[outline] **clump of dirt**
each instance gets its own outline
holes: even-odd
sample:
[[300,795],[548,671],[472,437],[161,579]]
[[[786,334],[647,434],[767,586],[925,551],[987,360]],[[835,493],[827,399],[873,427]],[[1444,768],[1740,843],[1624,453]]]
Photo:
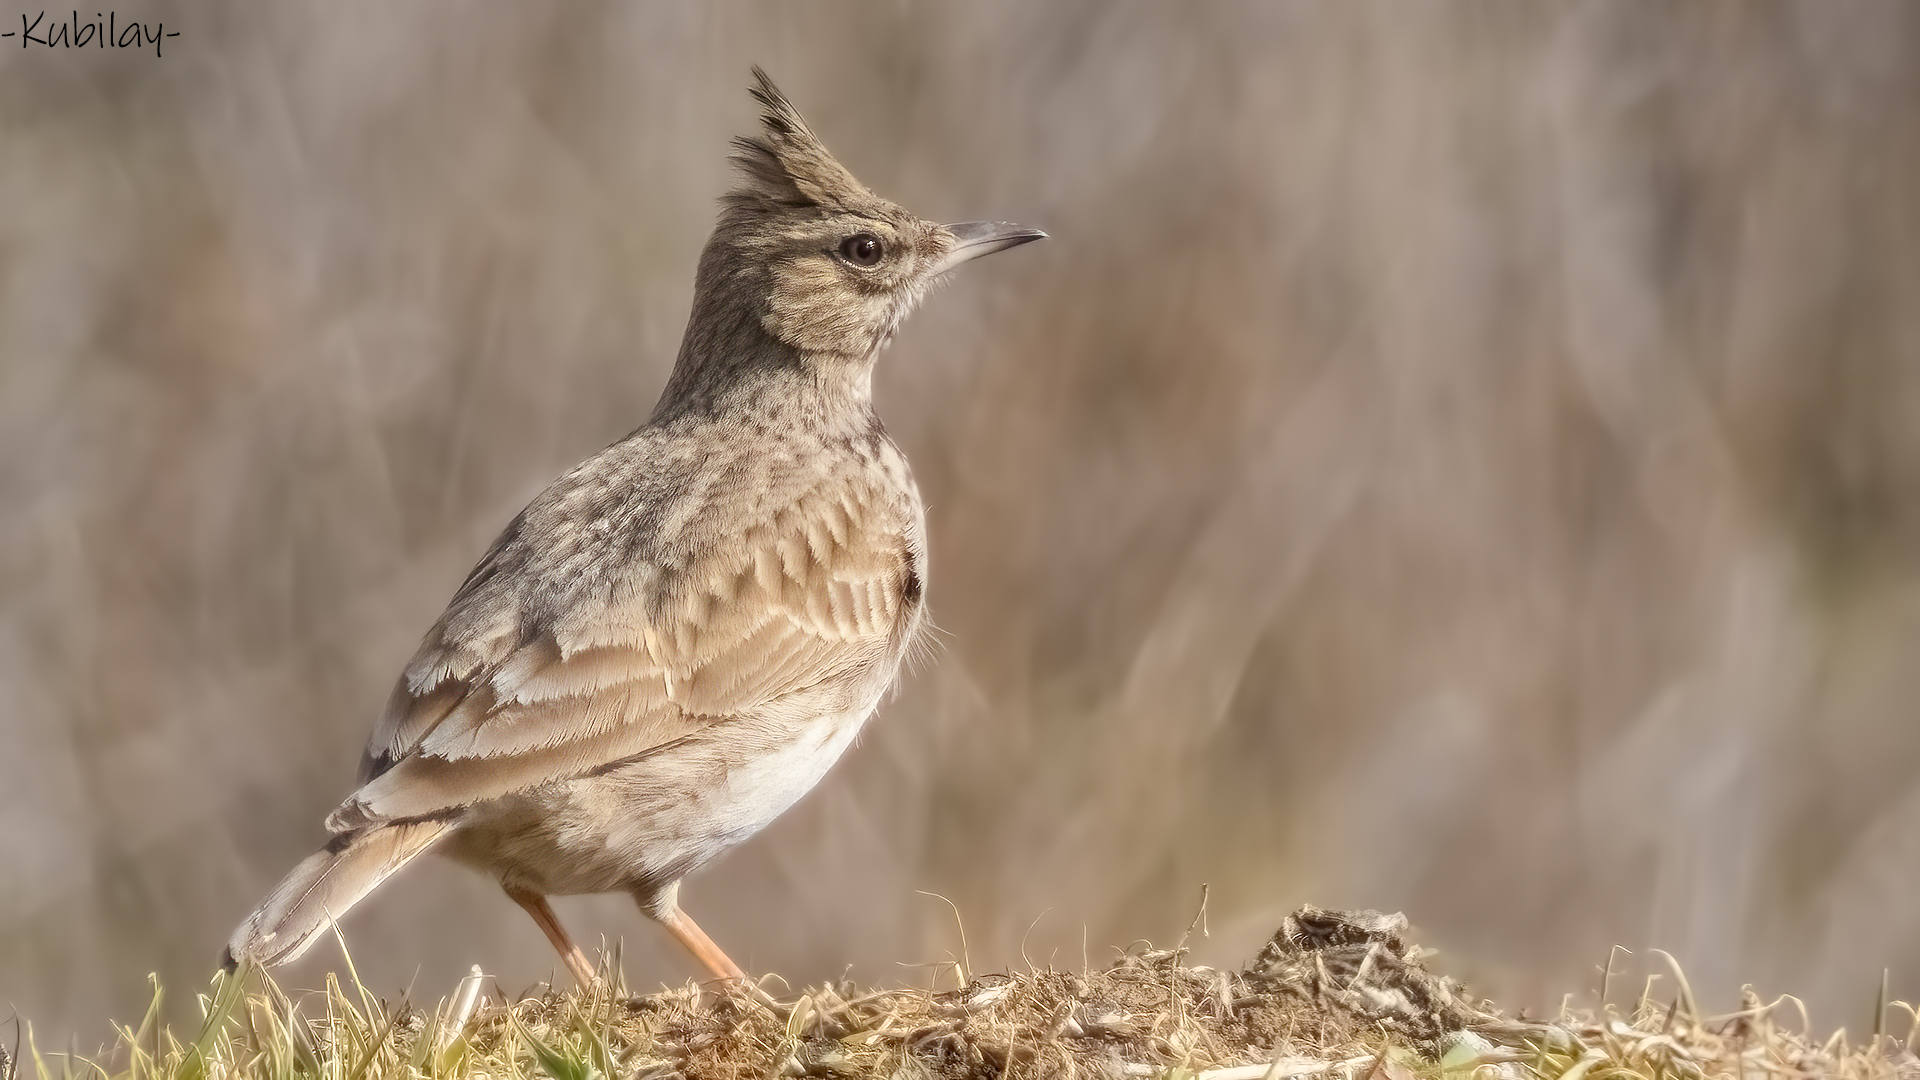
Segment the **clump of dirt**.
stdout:
[[1410,927],[1404,915],[1370,911],[1342,912],[1307,906],[1287,917],[1272,939],[1263,947],[1243,973],[1247,985],[1258,992],[1309,1004],[1319,1011],[1361,1029],[1375,1027],[1437,1055],[1447,1037],[1492,1016],[1468,1001],[1459,983],[1428,971],[1422,961],[1430,953],[1406,939]]

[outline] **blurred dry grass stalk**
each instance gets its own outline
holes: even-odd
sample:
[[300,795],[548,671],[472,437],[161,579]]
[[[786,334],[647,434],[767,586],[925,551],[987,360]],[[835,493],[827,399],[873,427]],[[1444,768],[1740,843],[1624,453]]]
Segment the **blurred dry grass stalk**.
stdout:
[[[1861,1010],[1889,963],[1899,992],[1920,973],[1920,723],[1920,53],[1920,14],[1904,3],[1298,4],[635,5],[249,4],[229,0],[171,7],[168,56],[48,50],[0,54],[0,994],[54,1033],[136,1010],[142,973],[197,986],[234,920],[318,834],[398,665],[492,533],[546,480],[643,419],[673,354],[731,135],[748,124],[747,63],[767,65],[844,160],[879,191],[933,217],[1003,216],[1050,230],[1045,252],[961,281],[916,318],[882,363],[878,394],[932,504],[933,606],[947,644],[820,792],[689,890],[710,930],[754,970],[878,979],[951,946],[949,911],[914,890],[952,897],[986,968],[1178,928],[1200,880],[1214,883],[1214,959],[1240,957],[1297,901],[1406,908],[1496,995],[1551,1004],[1618,941],[1679,953],[1703,995],[1728,1000],[1745,980]],[[347,924],[370,986],[448,985],[476,959],[514,986],[548,970],[546,947],[490,885],[439,865],[412,871]],[[686,969],[622,900],[563,904],[582,930],[626,935],[634,968],[665,980]]]

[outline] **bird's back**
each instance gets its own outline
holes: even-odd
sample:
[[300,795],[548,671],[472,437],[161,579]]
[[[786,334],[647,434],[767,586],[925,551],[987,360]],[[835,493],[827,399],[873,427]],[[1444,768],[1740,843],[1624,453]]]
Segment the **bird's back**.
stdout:
[[802,694],[845,683],[847,709],[883,692],[921,618],[925,566],[922,506],[903,458],[876,422],[811,425],[725,415],[684,418],[642,429],[562,476],[518,515],[473,571],[406,669],[368,745],[365,785],[334,814],[334,830],[440,813],[598,770],[714,726],[766,712]]

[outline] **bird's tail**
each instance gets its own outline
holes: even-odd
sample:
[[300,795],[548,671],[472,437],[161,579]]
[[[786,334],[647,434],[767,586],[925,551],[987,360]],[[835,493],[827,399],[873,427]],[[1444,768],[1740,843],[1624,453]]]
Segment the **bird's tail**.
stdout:
[[378,825],[335,836],[329,844],[297,865],[233,934],[222,962],[229,970],[246,958],[269,966],[293,960],[310,947],[316,937],[384,880],[430,847],[451,828],[453,821],[420,820]]

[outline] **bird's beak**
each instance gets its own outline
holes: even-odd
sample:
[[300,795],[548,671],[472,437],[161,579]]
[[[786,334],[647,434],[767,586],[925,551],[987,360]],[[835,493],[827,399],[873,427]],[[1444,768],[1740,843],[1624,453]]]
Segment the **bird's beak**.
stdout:
[[980,221],[951,224],[943,226],[956,238],[954,245],[935,268],[935,274],[942,274],[963,263],[978,257],[1047,237],[1043,231],[1003,222]]

